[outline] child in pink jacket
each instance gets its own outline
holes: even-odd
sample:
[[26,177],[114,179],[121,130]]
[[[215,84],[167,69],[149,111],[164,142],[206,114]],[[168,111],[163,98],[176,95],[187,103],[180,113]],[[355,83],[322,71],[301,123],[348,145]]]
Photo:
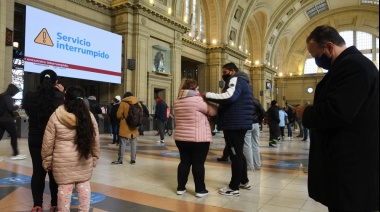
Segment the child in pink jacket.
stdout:
[[79,207],[79,211],[89,211],[90,207],[91,194],[90,181],[93,169],[96,165],[99,158],[99,135],[97,122],[87,107],[83,100],[84,96],[84,92],[81,88],[71,87],[66,90],[64,104],[58,107],[50,117],[45,130],[42,147],[41,154],[43,162],[43,166],[46,171],[52,171],[54,178],[58,185],[58,211],[70,211],[70,206],[73,187],[75,187],[78,193]]
[[204,164],[209,150],[210,142],[212,142],[212,137],[210,125],[208,119],[209,116],[215,116],[217,112],[215,106],[207,103],[199,94],[197,81],[191,79],[183,82],[182,90],[180,90],[177,100],[174,103],[174,111],[176,118],[176,128],[174,134],[174,139],[180,153],[180,163],[178,167],[178,181],[177,194],[182,196],[186,191],[186,185],[191,166],[195,185],[196,197],[203,197],[209,194],[204,183],[205,175],[205,169]]

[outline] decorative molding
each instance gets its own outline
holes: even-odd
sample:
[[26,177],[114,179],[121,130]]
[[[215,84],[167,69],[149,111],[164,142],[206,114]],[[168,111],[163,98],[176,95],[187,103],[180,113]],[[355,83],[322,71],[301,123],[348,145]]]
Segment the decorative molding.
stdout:
[[293,79],[307,79],[314,78],[312,79],[317,78],[323,78],[325,75],[325,73],[317,73],[315,74],[307,74],[295,76],[293,75],[294,76],[289,76],[275,77],[276,80],[280,79],[284,79],[288,80]]
[[291,16],[296,10],[293,6],[286,14],[287,16]]
[[101,0],[85,0],[87,1],[79,0],[67,0],[71,2],[82,6],[106,15],[111,15],[111,5],[109,1]]
[[185,33],[189,30],[190,30],[191,26],[187,24],[182,22],[182,21],[175,17],[167,14],[167,11],[161,9],[157,7],[153,7],[156,9],[154,10],[153,10],[151,5],[148,5],[144,2],[138,2],[132,6],[134,15],[135,14],[140,14],[150,19],[168,27],[176,31],[178,31],[184,34]]
[[183,45],[188,47],[191,48],[195,49],[199,51],[206,52],[207,48],[207,45],[198,41],[194,41],[193,39],[190,39],[184,36],[182,36],[182,43]]
[[238,51],[236,50],[238,49],[233,48],[226,44],[222,44],[224,45],[213,46],[209,46],[207,49],[206,53],[224,53],[228,55],[230,55],[234,57],[243,61],[248,58],[248,54],[247,56],[244,52]]
[[278,30],[283,26],[284,22],[282,21],[280,21],[276,26],[277,31]]
[[231,27],[231,29],[229,35],[229,39],[233,41],[236,39],[237,31],[235,28]]
[[155,72],[148,72],[148,79],[153,79],[162,81],[166,82],[171,83],[171,82],[173,78],[173,76],[171,75],[167,75],[159,74]]
[[[111,26],[107,25],[106,25],[102,22],[97,21],[86,16],[73,12],[70,10],[66,10],[66,8],[59,8],[51,4],[43,2],[44,1],[33,1],[31,2],[27,0],[18,0],[14,1],[22,4],[27,5],[28,5],[50,12],[55,11],[54,14],[73,20],[78,21],[78,19],[74,19],[70,17],[68,17],[68,15],[79,18],[83,20],[85,20],[89,23],[95,23],[99,25],[104,26],[107,28],[111,28]],[[73,3],[77,4],[95,11],[109,16],[113,15],[111,10],[101,6],[97,4],[92,4],[91,2],[93,1],[73,0],[67,0]],[[81,21],[80,22],[87,24],[85,22]],[[65,16],[62,16],[62,14],[65,14]],[[48,9],[45,8],[50,8]]]
[[239,5],[235,12],[234,17],[237,22],[240,22],[240,19],[243,13],[244,9],[241,7]]

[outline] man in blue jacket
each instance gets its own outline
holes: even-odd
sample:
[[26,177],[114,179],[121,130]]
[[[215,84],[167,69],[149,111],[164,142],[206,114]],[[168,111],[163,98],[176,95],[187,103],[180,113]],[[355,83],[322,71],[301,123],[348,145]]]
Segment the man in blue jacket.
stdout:
[[240,72],[234,63],[229,63],[222,66],[223,79],[226,83],[222,93],[205,92],[205,97],[210,101],[219,104],[218,111],[218,129],[223,130],[227,148],[229,152],[231,162],[232,176],[228,187],[220,189],[219,193],[223,195],[234,196],[240,196],[239,188],[248,189],[252,189],[247,176],[247,164],[246,159],[243,153],[244,141],[245,135],[247,131],[252,129],[253,105],[253,100],[252,89],[249,83],[250,81],[248,75],[243,72]]
[[156,142],[158,143],[165,143],[164,139],[165,131],[165,125],[167,121],[167,109],[168,107],[161,97],[156,96],[155,99],[156,101],[155,116],[154,115],[157,124],[158,130],[160,136],[160,140]]

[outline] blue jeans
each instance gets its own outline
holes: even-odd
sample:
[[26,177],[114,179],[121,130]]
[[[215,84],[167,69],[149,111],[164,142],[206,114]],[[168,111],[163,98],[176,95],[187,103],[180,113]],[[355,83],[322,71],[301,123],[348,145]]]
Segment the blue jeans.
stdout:
[[309,134],[308,136],[309,132],[308,128],[304,127],[303,128],[303,133],[304,131],[303,135],[303,139],[306,140],[309,136]]
[[288,123],[287,126],[288,133],[288,137],[292,137],[292,126],[293,124],[292,123]]
[[115,144],[120,142],[119,129],[120,125],[118,124],[112,124],[112,130],[113,138],[113,142],[111,143]]

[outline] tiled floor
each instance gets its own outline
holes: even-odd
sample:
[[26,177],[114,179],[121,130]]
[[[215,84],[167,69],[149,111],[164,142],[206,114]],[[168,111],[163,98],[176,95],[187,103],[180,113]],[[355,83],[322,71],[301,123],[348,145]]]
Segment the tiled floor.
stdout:
[[[106,134],[101,134],[101,156],[91,180],[92,196],[91,211],[173,211],[233,211],[288,212],[327,211],[327,208],[309,198],[307,191],[307,170],[309,142],[302,142],[300,137],[282,142],[278,148],[268,148],[268,129],[264,125],[264,130],[260,134],[260,148],[263,166],[261,171],[249,172],[249,179],[253,186],[252,190],[241,190],[239,197],[228,197],[218,194],[218,189],[227,185],[230,179],[230,162],[217,162],[216,158],[221,155],[224,146],[223,133],[217,133],[211,146],[206,163],[206,185],[211,195],[201,198],[195,198],[193,178],[190,173],[187,188],[188,192],[181,196],[176,196],[176,176],[179,159],[179,154],[172,137],[166,135],[165,144],[155,143],[158,139],[153,131],[147,132],[145,136],[138,137],[137,165],[129,165],[129,146],[124,156],[124,166],[111,165],[111,162],[117,158],[117,146],[108,145],[111,141],[111,137]],[[3,139],[0,143],[0,154],[4,159],[0,164],[0,211],[4,212],[13,211],[30,211],[33,202],[30,187],[30,178],[32,171],[32,165],[27,144],[27,138],[19,139],[19,147],[22,153],[28,155],[27,160],[13,161],[9,160],[11,149],[9,139]],[[49,207],[50,197],[48,186],[45,187],[44,209]],[[73,211],[76,211],[76,207],[72,206]],[[298,134],[297,130],[294,134]]]

